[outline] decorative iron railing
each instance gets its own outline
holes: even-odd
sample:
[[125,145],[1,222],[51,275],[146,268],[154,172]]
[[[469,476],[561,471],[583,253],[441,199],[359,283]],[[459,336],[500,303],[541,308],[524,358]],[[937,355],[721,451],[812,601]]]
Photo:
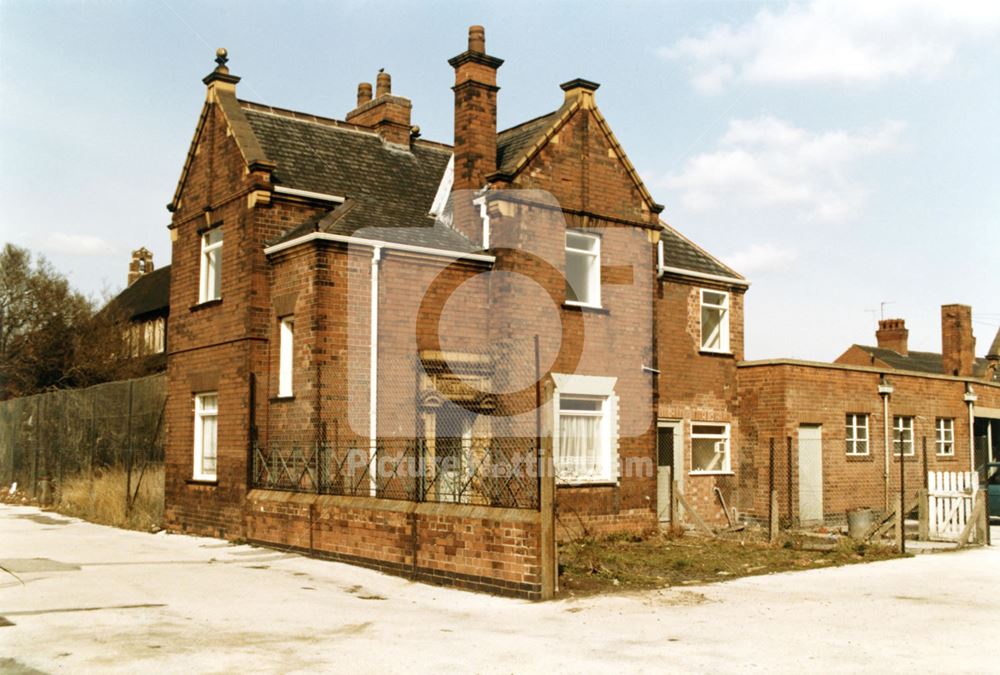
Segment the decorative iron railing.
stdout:
[[415,501],[454,503],[528,509],[538,509],[537,444],[535,439],[502,438],[483,442],[446,444],[442,438],[436,444],[423,439],[397,440],[381,442],[372,448],[362,445],[339,447],[325,445],[264,447],[257,445],[252,448],[251,484],[254,488]]

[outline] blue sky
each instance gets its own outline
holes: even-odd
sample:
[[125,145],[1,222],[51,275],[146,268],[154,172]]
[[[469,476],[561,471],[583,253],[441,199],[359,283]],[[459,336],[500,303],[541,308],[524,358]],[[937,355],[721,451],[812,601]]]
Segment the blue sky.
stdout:
[[578,76],[602,83],[597,102],[673,226],[753,280],[747,299],[747,358],[834,358],[853,342],[872,343],[877,308],[908,320],[911,349],[939,350],[941,303],[972,304],[979,355],[984,353],[1000,323],[1000,4],[989,2],[780,2],[457,3],[183,2],[179,0],[52,2],[1,0],[0,13],[0,237],[44,254],[87,293],[113,292],[124,286],[129,250],[145,244],[161,266],[170,259],[167,210],[205,93],[200,79],[212,69],[215,47],[228,47],[240,97],[341,119],[353,105],[358,81],[371,81],[380,66],[393,74],[393,92],[411,98],[424,138],[452,141],[452,71],[445,61],[464,49],[468,24],[485,24],[488,52],[507,60],[500,72],[499,121],[502,128],[549,111],[562,101],[558,84]]

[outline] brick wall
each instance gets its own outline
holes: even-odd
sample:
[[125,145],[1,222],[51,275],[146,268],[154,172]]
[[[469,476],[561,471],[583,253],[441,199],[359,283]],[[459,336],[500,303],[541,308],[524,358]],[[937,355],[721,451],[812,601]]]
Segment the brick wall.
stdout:
[[[775,485],[782,517],[798,518],[798,433],[800,424],[822,425],[823,512],[829,522],[842,522],[848,509],[867,507],[882,511],[885,501],[885,417],[878,387],[882,373],[874,368],[829,366],[823,364],[750,362],[739,365],[741,440],[738,448],[741,456],[740,505],[746,513],[765,519],[768,513],[769,439],[775,438]],[[893,416],[914,416],[915,455],[906,457],[906,493],[913,494],[924,484],[922,446],[926,438],[928,471],[966,471],[970,469],[968,406],[963,400],[967,379],[885,372],[894,389],[889,406],[890,430]],[[869,455],[857,457],[846,455],[845,419],[848,412],[868,415]],[[937,455],[935,443],[935,424],[938,417],[954,419],[954,456]],[[980,398],[977,404],[988,408],[1000,401],[1000,387],[976,381],[973,385]],[[889,493],[894,500],[899,490],[899,457],[889,457]],[[792,449],[790,473],[787,445],[790,436]]]
[[295,549],[309,554],[373,568],[385,572],[440,584],[507,595],[537,599],[541,596],[541,542],[540,516],[537,511],[501,509],[448,504],[418,504],[410,502],[253,490],[247,497],[247,538],[252,541]]
[[[669,275],[659,283],[656,299],[658,368],[662,371],[658,379],[658,419],[680,421],[684,472],[680,479],[686,500],[704,521],[718,525],[726,523],[726,515],[714,490],[719,487],[729,508],[744,509],[737,487],[737,478],[743,469],[738,448],[742,430],[736,412],[737,393],[736,363],[743,358],[743,287],[729,286],[711,281],[697,282]],[[731,473],[706,475],[691,474],[691,426],[693,422],[730,424]],[[730,354],[719,354],[701,351],[700,292],[702,288],[730,292]]]

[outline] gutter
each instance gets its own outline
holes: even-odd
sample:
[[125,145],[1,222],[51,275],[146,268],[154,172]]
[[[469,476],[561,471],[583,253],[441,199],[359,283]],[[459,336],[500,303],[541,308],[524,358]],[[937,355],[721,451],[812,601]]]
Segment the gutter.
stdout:
[[270,255],[300,245],[315,241],[327,241],[359,245],[390,250],[402,251],[442,257],[462,259],[490,263],[495,263],[495,256],[446,250],[413,245],[389,242],[380,240],[321,232],[312,232],[300,237],[264,248],[265,255]]
[[660,277],[667,273],[676,275],[721,282],[744,287],[748,287],[752,284],[748,280],[725,276],[693,271],[675,267],[660,265],[658,271]]

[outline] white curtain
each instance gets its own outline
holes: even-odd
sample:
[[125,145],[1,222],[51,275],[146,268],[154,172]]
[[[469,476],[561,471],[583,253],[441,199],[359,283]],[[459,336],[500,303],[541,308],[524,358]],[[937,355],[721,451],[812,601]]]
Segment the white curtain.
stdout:
[[600,476],[600,416],[580,416],[561,414],[559,442],[555,460],[560,477],[587,478]]

